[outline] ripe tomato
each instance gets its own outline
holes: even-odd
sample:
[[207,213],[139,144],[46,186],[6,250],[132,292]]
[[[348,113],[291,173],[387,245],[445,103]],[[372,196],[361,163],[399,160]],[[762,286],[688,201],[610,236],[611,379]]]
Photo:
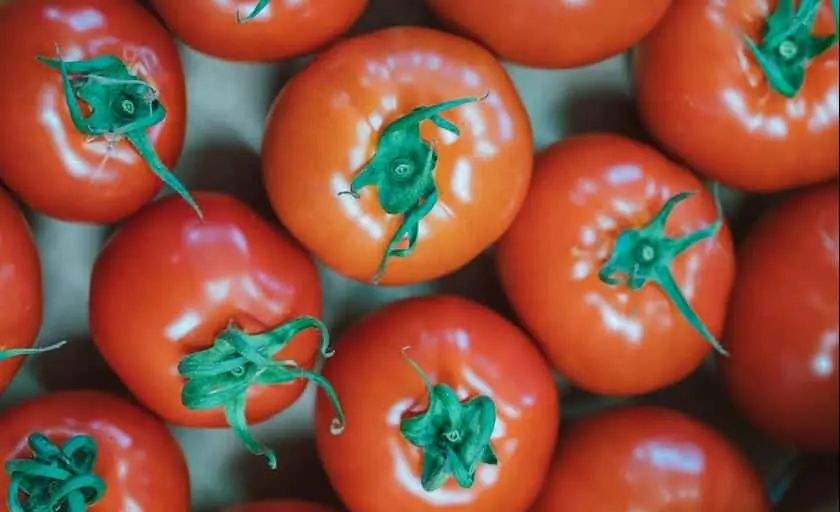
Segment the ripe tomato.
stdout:
[[401,26],[342,41],[318,57],[287,84],[272,106],[263,146],[262,163],[267,192],[279,218],[300,242],[332,269],[351,278],[391,284],[409,284],[434,279],[462,267],[494,242],[511,223],[526,193],[532,162],[532,138],[526,112],[508,75],[491,54],[470,41],[426,28]]
[[162,180],[190,201],[189,195],[168,168],[175,164],[183,146],[186,110],[184,78],[177,50],[166,31],[140,6],[132,0],[14,0],[0,8],[0,60],[0,108],[9,127],[0,141],[0,178],[32,208],[63,220],[89,222],[113,222],[133,213],[158,192]]
[[333,512],[333,509],[322,505],[304,501],[294,500],[280,500],[272,501],[258,502],[235,506],[226,510],[226,512]]
[[597,414],[569,427],[560,441],[557,453],[534,512],[571,512],[644,510],[654,512],[768,512],[769,506],[760,478],[737,448],[711,429],[675,411],[649,407],[631,407]]
[[425,0],[430,8],[445,22],[454,26],[487,46],[503,58],[527,66],[549,68],[573,68],[597,62],[625,51],[647,34],[662,17],[672,0],[647,0],[642,3],[619,0],[560,1],[552,0],[520,0],[513,2],[506,0]]
[[719,361],[719,368],[733,400],[747,418],[776,438],[808,450],[838,452],[838,405],[840,401],[838,373],[838,257],[838,185],[834,183],[798,193],[787,199],[757,223],[740,248],[738,256],[738,273],[735,281],[724,342],[733,357]]
[[[635,60],[638,103],[643,121],[659,142],[698,171],[727,185],[751,191],[774,191],[827,180],[838,173],[838,143],[840,120],[838,113],[838,48],[827,39],[810,42],[811,23],[802,23],[803,17],[793,15],[793,1],[719,0],[682,0],[675,3],[658,26],[639,47]],[[818,9],[814,33],[828,37],[835,29],[829,0],[801,0],[798,11]],[[750,49],[751,41],[760,46],[755,52]],[[768,16],[768,7],[776,9],[774,16]],[[811,61],[817,50],[826,50]]]
[[169,28],[188,45],[201,52],[223,59],[242,61],[270,61],[299,56],[313,51],[335,39],[348,30],[364,11],[368,0],[320,0],[288,1],[280,0],[256,2],[252,0],[213,1],[201,0],[150,0],[152,4]]
[[[734,272],[731,237],[715,209],[715,202],[693,175],[647,146],[618,136],[594,134],[565,139],[538,156],[532,187],[517,220],[499,244],[497,256],[501,282],[517,314],[541,344],[558,370],[574,383],[592,392],[619,395],[640,394],[670,385],[693,371],[704,359],[721,330]],[[622,273],[627,279],[614,279]]]
[[439,296],[404,300],[389,305],[351,327],[339,343],[343,350],[324,366],[324,377],[332,381],[350,419],[343,436],[330,436],[330,406],[326,395],[320,393],[316,403],[315,432],[317,449],[329,478],[345,505],[356,512],[445,510],[450,511],[524,511],[538,494],[554,448],[559,420],[558,398],[551,370],[529,339],[509,322],[489,309],[461,298]]
[[0,460],[5,464],[5,471],[0,470],[0,498],[10,512],[53,510],[81,511],[90,508],[98,512],[186,512],[190,510],[190,490],[187,466],[178,444],[164,425],[144,411],[121,399],[99,391],[66,391],[43,395],[4,412],[0,417]]
[[312,371],[319,349],[326,353],[329,341],[325,326],[313,316],[320,314],[321,291],[315,266],[306,254],[237,199],[218,193],[200,193],[195,196],[205,213],[204,222],[195,217],[187,205],[171,196],[154,202],[127,221],[105,246],[93,267],[90,302],[90,323],[94,341],[105,359],[139,400],[170,423],[183,426],[220,427],[229,423],[252,453],[266,455],[272,468],[277,465],[273,451],[260,445],[249,435],[246,424],[262,421],[291,405],[303,392],[306,378],[332,389]]

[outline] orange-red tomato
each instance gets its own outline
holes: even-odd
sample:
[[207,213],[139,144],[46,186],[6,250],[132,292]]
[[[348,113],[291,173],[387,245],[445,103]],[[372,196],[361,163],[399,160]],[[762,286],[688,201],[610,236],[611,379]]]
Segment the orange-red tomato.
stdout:
[[[321,392],[316,403],[315,433],[317,449],[331,483],[347,507],[355,512],[402,511],[525,511],[539,491],[553,451],[558,428],[558,398],[550,367],[524,334],[498,314],[466,299],[441,296],[409,299],[390,304],[351,327],[339,341],[340,352],[327,362],[322,373],[332,382],[347,412],[348,424],[342,436],[331,436],[329,402]],[[431,385],[435,399],[429,401]]]
[[[145,137],[163,165],[170,168],[175,164],[183,145],[186,116],[184,77],[178,52],[168,32],[134,0],[13,0],[0,8],[0,103],[7,128],[0,142],[0,179],[31,207],[48,215],[66,220],[88,222],[113,222],[133,213],[161,189],[161,180],[130,142],[132,137]],[[145,84],[107,78],[115,72],[73,76],[75,95],[97,95],[98,113],[82,123],[105,131],[94,139],[78,130],[72,122],[59,70],[38,61],[36,57],[58,59],[57,50],[68,63],[109,55],[122,60],[130,73]],[[128,129],[129,125],[156,121],[165,109],[165,119],[146,129]],[[89,102],[75,101],[86,113]],[[109,113],[111,118],[107,124],[103,120]]]
[[188,45],[201,52],[223,59],[242,61],[270,61],[303,55],[319,48],[346,32],[361,15],[367,4],[367,0],[271,0],[262,7],[256,17],[247,19],[257,5],[256,0],[234,0],[218,1],[196,0],[150,0],[152,4],[169,28]]
[[430,8],[445,22],[454,26],[487,46],[504,59],[527,66],[549,68],[569,68],[587,65],[618,54],[628,49],[647,34],[663,16],[672,0],[647,0],[643,2],[628,2],[624,0],[518,0],[514,2],[507,0],[425,0]]
[[758,222],[738,249],[738,271],[731,301],[724,343],[733,357],[717,362],[725,383],[734,402],[748,419],[780,441],[792,443],[803,449],[836,453],[838,449],[838,362],[838,233],[838,185],[834,183],[798,193],[786,199]]
[[[462,267],[494,242],[511,223],[526,193],[532,162],[532,138],[526,112],[508,75],[490,53],[470,41],[426,28],[404,27],[387,29],[343,41],[320,55],[285,86],[272,107],[263,146],[262,165],[267,192],[278,217],[302,244],[333,270],[359,281],[381,280],[381,284],[408,284],[434,279]],[[382,275],[379,270],[386,254],[390,254]],[[459,100],[438,109],[440,103]]]
[[[782,66],[786,80],[776,80],[782,87],[778,90],[771,84],[748,45],[745,36],[757,44],[762,41],[769,11],[781,5],[778,1],[736,0],[681,0],[676,2],[663,19],[638,48],[635,58],[636,94],[643,121],[660,143],[698,171],[729,186],[752,191],[774,191],[827,180],[838,173],[838,139],[840,135],[838,49],[834,46],[800,68],[797,55]],[[805,24],[793,40],[770,35],[777,40],[765,53],[773,63],[785,51],[806,48],[802,37],[808,37],[809,27]],[[828,36],[835,28],[829,0],[804,0],[796,3],[801,7],[820,3],[814,33]],[[791,17],[776,26],[782,32],[798,22]],[[803,68],[805,81],[797,92],[795,77]]]
[[[501,282],[517,314],[540,343],[558,370],[574,383],[593,392],[619,395],[644,393],[670,385],[693,371],[709,353],[708,339],[720,335],[734,271],[731,237],[725,224],[713,235],[717,214],[714,200],[692,174],[671,162],[649,147],[619,136],[594,134],[562,140],[538,156],[531,190],[514,224],[499,244],[497,255]],[[635,240],[635,230],[650,223],[676,194],[699,192],[695,197],[683,197],[661,224],[672,242],[663,243],[662,228],[645,240]],[[674,299],[678,289],[710,333],[705,338],[687,321]],[[698,244],[676,244],[687,250],[680,254],[672,249],[673,239],[687,240],[704,231],[708,238]],[[635,273],[639,282],[629,279],[610,284],[600,274]],[[671,285],[671,294],[656,281]]]
[[9,357],[13,350],[29,349],[35,341],[41,326],[43,302],[40,260],[32,233],[23,214],[1,188],[0,191],[0,291],[0,361],[0,395],[19,368],[21,363],[20,357]]
[[632,407],[597,414],[569,427],[561,438],[557,453],[534,512],[603,512],[639,510],[655,512],[769,512],[770,508],[759,476],[733,445],[711,429],[675,411],[645,407]]
[[303,392],[308,371],[316,362],[320,343],[329,342],[316,318],[321,312],[321,292],[315,265],[301,249],[236,199],[219,193],[200,193],[195,196],[206,217],[202,223],[184,202],[171,196],[152,203],[126,222],[109,240],[94,264],[90,300],[90,323],[94,342],[108,363],[137,398],[166,421],[183,426],[220,427],[230,423],[252,452],[266,455],[274,466],[273,453],[248,437],[245,424],[264,420],[291,405]]
[[[98,391],[64,391],[44,395],[5,411],[0,416],[0,460],[6,468],[0,470],[0,502],[13,512],[20,510],[84,510],[88,508],[68,508],[68,504],[80,497],[97,512],[188,512],[190,508],[190,490],[187,466],[178,444],[164,425],[141,409],[117,397]],[[46,493],[57,507],[37,508],[31,500],[24,509],[13,509],[7,498],[12,481]],[[15,496],[24,504],[28,494],[21,492]]]
[[334,512],[334,509],[327,506],[305,501],[295,500],[278,500],[274,501],[256,502],[243,505],[235,506],[226,510],[226,512]]

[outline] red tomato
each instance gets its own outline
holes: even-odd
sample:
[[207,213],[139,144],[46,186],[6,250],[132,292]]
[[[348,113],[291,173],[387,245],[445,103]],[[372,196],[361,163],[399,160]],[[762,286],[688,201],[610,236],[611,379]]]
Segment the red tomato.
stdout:
[[776,438],[808,450],[838,452],[838,385],[838,278],[838,185],[834,183],[793,195],[759,221],[740,247],[738,257],[738,270],[729,311],[725,343],[733,357],[719,361],[719,367],[732,399],[747,418]]
[[[635,60],[638,103],[643,121],[656,138],[670,151],[704,174],[727,185],[751,191],[774,191],[827,180],[837,175],[840,116],[838,112],[838,50],[836,44],[809,63],[809,53],[803,50],[796,54],[797,46],[826,47],[823,43],[807,44],[811,27],[804,23],[792,38],[776,37],[800,21],[794,18],[792,1],[734,0],[682,0],[675,3],[658,26],[639,47]],[[799,9],[817,8],[815,34],[830,35],[835,28],[829,0],[802,0]],[[771,72],[764,72],[745,37],[762,46],[758,54]],[[776,17],[768,18],[768,7],[778,9]],[[777,26],[771,33],[764,32],[771,22]],[[793,51],[788,62],[780,56]]]
[[[694,176],[647,146],[618,136],[594,134],[562,140],[538,157],[532,187],[517,220],[499,244],[497,256],[501,282],[518,316],[536,337],[558,370],[578,386],[597,393],[621,395],[641,394],[670,385],[692,372],[709,353],[710,345],[721,331],[734,271],[731,239],[728,229],[720,224],[713,199]],[[696,315],[693,322],[686,321],[692,310]],[[623,273],[627,279],[614,279]]]
[[645,407],[631,407],[597,414],[571,426],[561,438],[557,453],[534,512],[603,512],[641,510],[653,512],[769,512],[769,506],[760,478],[737,448],[711,429],[675,411]]
[[320,348],[325,353],[329,342],[325,327],[314,317],[320,314],[321,292],[315,265],[299,248],[237,199],[217,193],[200,193],[195,196],[205,213],[204,221],[198,220],[187,205],[172,196],[156,201],[128,220],[104,247],[93,268],[90,302],[90,321],[93,339],[105,359],[139,400],[171,424],[213,428],[230,424],[251,452],[265,455],[273,468],[276,464],[274,453],[251,438],[245,424],[262,421],[291,405],[303,392],[307,378],[329,387],[319,376],[311,373]]
[[332,381],[350,420],[342,436],[330,436],[331,417],[327,395],[319,394],[316,402],[315,433],[318,452],[332,484],[347,507],[355,512],[402,511],[524,511],[538,494],[553,451],[559,423],[558,397],[550,368],[526,336],[506,320],[487,308],[461,298],[439,296],[404,300],[387,306],[351,327],[339,343],[343,350],[324,365],[324,377]]
[[[242,61],[270,61],[299,56],[313,51],[337,38],[349,29],[364,11],[368,0],[334,0],[262,1],[257,12],[255,0],[208,1],[204,0],[151,0],[151,3],[172,31],[188,45],[201,52],[223,59]],[[248,19],[249,15],[256,12],[256,17]]]
[[[187,466],[179,446],[166,427],[144,411],[117,397],[97,391],[66,391],[43,395],[4,412],[0,417],[0,460],[5,464],[5,471],[0,470],[0,498],[11,512],[42,510],[86,510],[90,507],[97,512],[188,512],[190,508],[190,490]],[[16,486],[19,492],[13,494],[15,501],[7,501],[11,486]]]
[[334,509],[318,504],[296,500],[280,500],[272,501],[258,502],[235,506],[226,510],[226,512],[333,512]]
[[643,2],[629,2],[625,0],[516,0],[425,0],[430,8],[444,21],[483,43],[503,58],[527,66],[549,68],[569,68],[582,66],[597,62],[625,51],[647,34],[663,16],[672,0],[647,0]]
[[269,116],[262,157],[263,173],[268,195],[279,218],[301,243],[333,270],[358,280],[395,284],[417,283],[440,277],[462,267],[497,240],[512,221],[526,193],[532,162],[532,139],[527,114],[508,75],[491,54],[470,41],[426,28],[401,26],[342,41],[318,57],[290,81],[277,98]]
[[40,261],[33,236],[24,216],[2,189],[0,189],[0,291],[0,372],[0,395],[19,368],[22,360],[15,356],[27,353],[35,341],[41,326],[43,301]]
[[[89,222],[114,222],[136,211],[159,191],[162,179],[179,193],[188,195],[168,168],[174,165],[181,151],[184,139],[186,108],[184,78],[177,50],[166,31],[141,6],[130,0],[14,0],[0,9],[0,67],[0,108],[9,127],[0,141],[0,178],[32,208],[63,220]],[[60,63],[63,58],[70,77],[64,87]],[[35,57],[55,60],[40,63]],[[72,116],[68,104],[77,110]]]

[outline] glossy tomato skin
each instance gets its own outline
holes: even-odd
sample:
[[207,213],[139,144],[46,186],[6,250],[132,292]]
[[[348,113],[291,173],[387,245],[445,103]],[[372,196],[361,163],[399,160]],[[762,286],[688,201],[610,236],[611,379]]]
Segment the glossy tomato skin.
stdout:
[[562,436],[542,493],[532,512],[588,512],[595,510],[602,512],[641,510],[656,512],[768,512],[770,508],[759,476],[733,445],[711,429],[675,411],[649,407],[631,407],[599,413],[569,427]]
[[[41,326],[43,305],[41,268],[39,255],[32,233],[24,216],[17,206],[1,188],[0,191],[0,291],[0,351],[31,347],[35,341]],[[0,361],[0,395],[19,368],[22,362],[21,357],[14,357]]]
[[235,506],[226,510],[225,512],[336,512],[332,508],[315,503],[297,500],[279,500],[273,501],[256,502],[243,505]]
[[101,138],[91,142],[73,126],[65,101],[59,72],[37,61],[36,56],[56,58],[56,44],[66,60],[88,59],[98,55],[111,54],[123,60],[142,79],[157,89],[167,114],[163,121],[146,131],[162,162],[170,168],[175,165],[183,145],[186,116],[186,101],[183,71],[177,49],[166,30],[134,0],[12,0],[8,5],[0,6],[0,59],[0,108],[12,130],[7,130],[0,144],[0,179],[32,208],[48,215],[70,221],[109,223],[116,221],[136,211],[159,191],[162,183],[128,141],[119,142],[108,152],[108,142]]
[[[456,297],[435,296],[409,299],[390,304],[351,327],[338,343],[343,348],[324,365],[323,373],[335,386],[349,422],[341,436],[330,435],[331,414],[325,395],[320,391],[316,403],[315,433],[318,451],[329,479],[347,508],[356,512],[395,510],[415,512],[432,510],[463,511],[502,510],[524,512],[539,491],[553,451],[558,428],[559,401],[550,368],[525,335],[502,317],[478,304]],[[399,429],[400,418],[411,411],[423,411],[428,403],[424,381],[403,357],[402,348],[409,345],[406,355],[419,364],[434,384],[443,383],[454,388],[461,399],[485,393],[496,402],[497,420],[492,445],[498,458],[498,466],[480,466],[472,489],[460,489],[451,480],[440,489],[428,494],[420,486],[421,451],[402,439]]]
[[383,127],[419,106],[490,93],[486,100],[446,111],[441,116],[459,126],[462,134],[457,138],[426,121],[420,126],[423,139],[435,142],[439,158],[434,177],[441,197],[433,211],[420,223],[420,235],[415,251],[407,258],[390,258],[380,284],[393,285],[417,283],[440,277],[462,267],[498,239],[512,221],[527,191],[532,161],[532,138],[527,115],[509,76],[490,53],[468,40],[425,28],[401,26],[342,41],[321,55],[290,81],[276,99],[269,117],[262,157],[264,181],[273,207],[282,222],[303,245],[334,271],[360,281],[370,281],[401,218],[383,212],[374,186],[360,191],[360,199],[338,193],[348,189],[352,179],[372,156]]
[[[669,385],[691,373],[710,352],[710,345],[688,324],[656,284],[650,283],[635,292],[624,286],[609,286],[601,282],[597,272],[610,253],[618,233],[627,228],[636,228],[648,223],[671,195],[688,191],[704,191],[680,203],[671,213],[665,230],[669,236],[678,237],[710,225],[716,218],[714,200],[693,175],[670,161],[648,146],[615,135],[595,134],[564,139],[538,156],[530,192],[515,222],[498,246],[497,263],[502,285],[517,315],[540,343],[558,371],[579,386],[595,393],[626,395],[646,393]],[[701,242],[674,259],[671,271],[684,294],[711,333],[718,336],[722,328],[734,271],[731,237],[725,225],[714,238]]]
[[[129,389],[142,403],[170,423],[185,426],[219,427],[227,425],[221,408],[204,411],[189,410],[180,402],[184,379],[178,375],[177,364],[187,354],[210,347],[216,336],[232,322],[249,333],[264,332],[301,315],[320,316],[320,288],[316,268],[304,252],[240,201],[221,193],[199,192],[194,197],[206,215],[203,223],[183,200],[172,196],[153,202],[133,217],[106,243],[93,268],[90,302],[90,321],[93,338],[100,352]],[[304,390],[304,380],[272,387],[253,386],[249,391],[246,412],[249,423],[264,420],[292,404]],[[290,359],[311,370],[319,349],[319,336],[312,330],[298,334],[290,344],[276,354],[276,358]]]
[[[693,168],[726,185],[750,191],[769,192],[829,180],[838,173],[838,143],[840,120],[837,107],[838,85],[838,49],[836,45],[808,65],[804,86],[794,99],[789,99],[771,90],[764,76],[743,41],[744,33],[758,42],[762,33],[767,7],[774,8],[776,1],[738,0],[682,0],[675,3],[658,26],[640,45],[635,56],[636,96],[643,121],[659,142]],[[834,31],[830,2],[822,1],[814,33],[829,35]]]
[[253,0],[237,0],[224,2],[201,0],[151,0],[151,3],[169,28],[189,46],[203,53],[223,59],[238,61],[270,61],[299,56],[317,49],[337,38],[349,29],[364,11],[368,0],[307,0],[290,2],[281,0],[272,0],[257,18],[242,24],[237,21],[237,11],[245,18],[257,3]]
[[514,2],[503,0],[426,0],[427,5],[445,22],[454,26],[488,47],[504,59],[527,66],[545,68],[570,68],[588,65],[618,54],[628,49],[646,35],[662,17],[671,4],[671,0],[649,0],[643,3],[629,2],[622,0],[593,0],[581,2],[567,2],[552,0],[521,0]]
[[[103,392],[82,390],[56,392],[40,396],[3,412],[0,416],[0,462],[31,456],[26,440],[32,433],[42,433],[57,445],[76,435],[92,436],[97,441],[97,459],[93,471],[106,481],[107,488],[105,496],[92,507],[97,512],[188,512],[190,508],[190,491],[188,469],[179,445],[164,425],[143,410],[115,396]],[[9,484],[8,473],[0,470],[0,489],[4,505]]]
[[837,453],[838,442],[838,301],[838,187],[836,182],[799,192],[786,199],[757,223],[739,248],[738,259],[739,271],[735,281],[724,342],[733,357],[718,361],[720,372],[734,402],[746,417],[775,438],[807,450]]

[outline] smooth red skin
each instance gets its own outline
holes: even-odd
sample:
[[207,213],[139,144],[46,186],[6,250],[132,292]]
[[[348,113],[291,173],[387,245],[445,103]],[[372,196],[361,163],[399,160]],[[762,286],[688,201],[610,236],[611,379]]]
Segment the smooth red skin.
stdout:
[[[777,5],[775,0],[681,0],[676,2],[653,32],[639,45],[635,57],[636,96],[643,121],[659,142],[693,168],[728,186],[756,192],[776,191],[831,179],[838,174],[838,143],[840,120],[837,104],[839,90],[837,45],[809,64],[804,86],[795,99],[790,100],[771,90],[763,74],[743,41],[743,33],[759,41],[764,25],[764,7]],[[815,33],[826,35],[833,33],[834,25],[829,0],[824,0],[817,20]],[[746,113],[739,115],[722,99],[726,90],[734,91],[732,98],[741,97]],[[770,118],[776,127],[784,127],[784,134],[772,135],[769,130]]]
[[[35,341],[41,326],[43,305],[41,268],[38,250],[29,226],[23,214],[4,191],[0,188],[0,291],[0,352],[7,350],[31,347]],[[21,356],[0,361],[0,395],[23,363]]]
[[[90,320],[92,335],[98,349],[123,382],[144,405],[172,424],[195,427],[221,427],[227,425],[222,408],[205,411],[188,410],[180,401],[184,381],[177,372],[177,365],[185,355],[211,346],[216,335],[233,322],[250,333],[263,332],[302,315],[320,316],[321,292],[315,265],[302,250],[240,201],[220,193],[199,192],[194,195],[205,216],[203,224],[184,201],[172,195],[151,204],[127,221],[105,246],[94,264],[90,300]],[[301,379],[291,384],[268,387],[253,386],[249,391],[246,413],[250,423],[262,421],[291,405],[303,392],[306,382]],[[274,358],[295,360],[305,369],[313,368],[319,348],[319,335],[311,330],[300,334]],[[184,328],[169,329],[182,318]]]
[[[395,510],[409,512],[434,510],[483,512],[488,510],[525,511],[540,490],[554,448],[559,423],[559,401],[551,370],[527,336],[498,314],[476,303],[456,297],[438,296],[403,300],[384,307],[351,327],[337,344],[341,348],[323,367],[323,375],[333,383],[349,422],[341,435],[332,435],[329,430],[333,414],[324,393],[319,391],[316,403],[315,436],[317,449],[330,481],[347,508],[356,512]],[[421,366],[433,383],[444,383],[456,390],[462,399],[484,393],[497,404],[497,428],[492,444],[500,462],[497,467],[483,466],[478,472],[473,488],[464,491],[451,480],[440,490],[430,494],[420,488],[421,450],[407,443],[401,436],[397,419],[427,408],[427,391],[422,379],[401,354],[404,346],[411,346],[406,355]],[[497,480],[486,480],[497,470]],[[398,476],[403,466],[407,477]]]
[[672,2],[668,0],[647,0],[641,3],[622,0],[586,0],[582,1],[534,0],[426,0],[427,5],[446,23],[452,25],[488,47],[504,59],[526,66],[545,68],[569,68],[585,66],[624,52],[645,36],[663,16]]
[[[177,442],[164,425],[146,412],[124,400],[100,391],[62,391],[43,395],[5,411],[0,417],[0,461],[31,456],[27,444],[28,436],[39,431],[58,445],[74,435],[86,435],[94,437],[97,442],[97,457],[93,471],[107,483],[106,495],[91,509],[97,512],[188,512],[190,508],[190,490],[187,464]],[[8,473],[0,470],[0,495],[5,505],[9,484]]]
[[[375,186],[360,190],[360,199],[337,194],[346,188],[375,151],[381,129],[371,130],[371,119],[380,119],[383,127],[419,106],[490,93],[491,97],[478,104],[461,106],[442,115],[461,128],[461,136],[450,144],[450,137],[427,120],[420,129],[425,140],[436,140],[439,159],[435,174],[440,196],[437,207],[421,222],[421,235],[414,252],[408,258],[390,258],[381,285],[404,285],[428,281],[452,272],[468,263],[498,239],[510,225],[527,191],[532,162],[532,139],[527,114],[507,73],[489,52],[466,39],[420,27],[397,27],[346,40],[323,53],[287,84],[274,103],[268,121],[262,155],[262,170],[267,193],[280,220],[304,246],[331,269],[356,280],[370,282],[401,217],[386,214],[379,205]],[[459,159],[470,166],[472,173],[455,173]],[[488,157],[487,147],[495,147],[498,153]],[[391,108],[384,108],[388,98],[396,99]]]
[[644,510],[648,512],[769,512],[770,508],[759,476],[734,445],[713,430],[676,411],[649,407],[632,407],[597,414],[569,427],[562,436],[542,494],[532,512],[614,512]]
[[237,23],[236,13],[249,14],[255,4],[255,0],[236,0],[225,2],[202,0],[151,0],[150,2],[170,29],[189,46],[201,52],[218,58],[236,61],[270,61],[296,57],[316,50],[345,33],[362,14],[367,4],[367,0],[307,0],[292,2],[281,0],[273,0],[260,16],[244,24]]
[[163,185],[128,141],[118,142],[107,161],[104,157],[108,142],[101,138],[91,143],[72,124],[63,94],[60,72],[36,61],[37,56],[56,58],[56,43],[67,60],[85,59],[104,54],[113,54],[128,64],[136,64],[140,77],[158,90],[167,114],[165,120],[147,131],[160,159],[171,169],[177,161],[184,142],[186,111],[184,77],[178,52],[168,32],[134,0],[12,0],[10,4],[0,7],[0,47],[5,48],[0,57],[0,109],[8,126],[0,143],[0,179],[32,208],[50,216],[69,221],[108,223],[122,219],[137,210],[160,190]]
[[[686,191],[704,191],[678,205],[671,214],[665,231],[674,238],[702,228],[713,222],[717,214],[712,197],[692,174],[671,162],[648,146],[615,135],[595,134],[564,139],[538,156],[531,190],[513,226],[498,244],[497,263],[502,285],[517,315],[538,341],[558,371],[578,386],[596,393],[619,395],[641,394],[665,387],[690,374],[710,352],[710,345],[688,324],[655,283],[633,292],[625,286],[607,286],[597,276],[620,230],[647,224],[670,196]],[[725,226],[713,239],[698,244],[673,260],[672,273],[704,324],[716,336],[721,333],[734,272],[734,258],[730,232]],[[620,329],[611,327],[615,317],[625,326],[635,320],[636,328]],[[621,213],[616,205],[622,202],[634,206],[635,213]],[[577,278],[574,273],[583,267],[589,271]],[[614,228],[598,224],[611,219]],[[693,284],[694,295],[688,294],[689,283]],[[588,245],[585,234],[592,237]]]
[[732,357],[718,361],[718,366],[732,400],[749,420],[778,440],[794,444],[804,450],[838,453],[838,404],[840,400],[838,372],[838,250],[838,185],[834,183],[798,193],[786,199],[757,223],[739,248],[737,275],[731,301],[724,341]]
[[333,508],[310,502],[295,500],[279,500],[273,501],[257,502],[243,505],[235,506],[226,510],[225,512],[336,512]]

